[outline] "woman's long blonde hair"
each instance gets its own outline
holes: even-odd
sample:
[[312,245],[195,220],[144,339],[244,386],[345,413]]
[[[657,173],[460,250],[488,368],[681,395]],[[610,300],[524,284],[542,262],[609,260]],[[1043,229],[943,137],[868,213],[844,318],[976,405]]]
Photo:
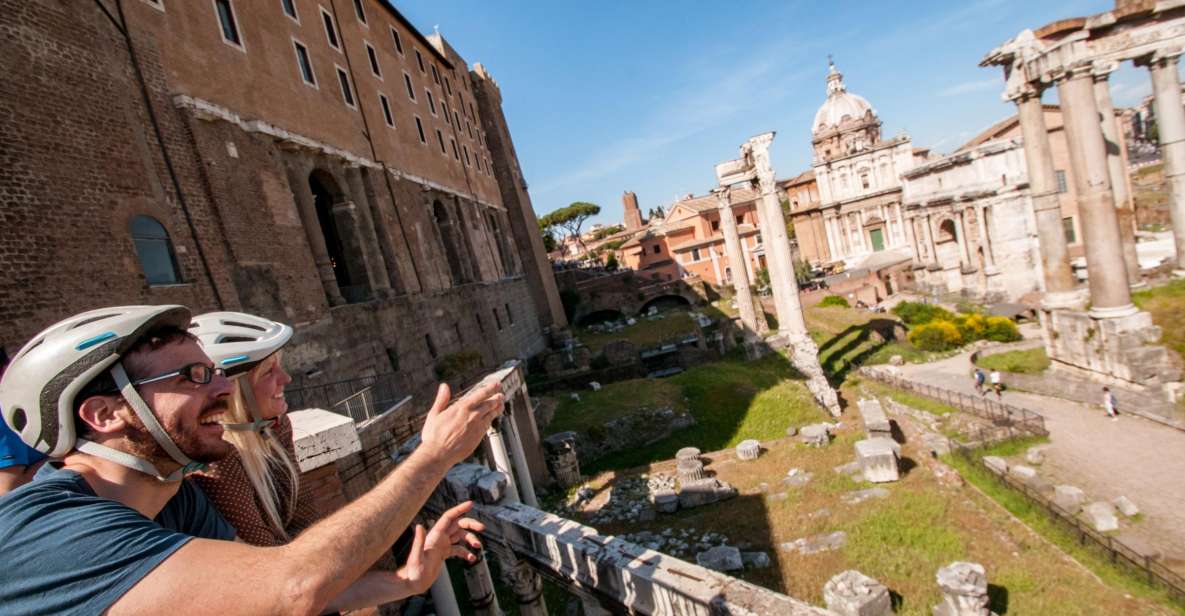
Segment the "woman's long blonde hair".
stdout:
[[[285,541],[292,540],[285,529],[285,522],[295,509],[295,504],[299,490],[299,471],[270,426],[261,433],[251,430],[226,430],[223,437],[237,449],[244,469],[255,491],[257,498],[269,522]],[[235,386],[228,406],[232,422],[241,423],[253,421],[241,382],[244,378],[252,383],[279,361],[278,353],[263,360],[235,382]],[[282,503],[276,487],[275,473],[284,473],[291,488],[287,501]]]

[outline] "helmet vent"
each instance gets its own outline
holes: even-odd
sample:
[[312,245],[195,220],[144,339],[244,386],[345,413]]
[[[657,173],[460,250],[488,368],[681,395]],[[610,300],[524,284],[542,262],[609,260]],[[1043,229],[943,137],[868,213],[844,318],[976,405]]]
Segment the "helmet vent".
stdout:
[[246,328],[256,330],[265,333],[266,329],[257,325],[235,321],[225,321],[224,324],[229,326],[233,326]]
[[77,322],[72,324],[68,329],[75,329],[82,326],[102,320],[117,316],[116,314],[101,314]]
[[248,342],[252,342],[256,339],[247,337],[239,336],[229,336],[221,339],[220,340],[221,343],[231,343]]
[[27,417],[23,408],[19,407],[14,407],[11,421],[13,429],[18,432],[22,431],[27,424]]

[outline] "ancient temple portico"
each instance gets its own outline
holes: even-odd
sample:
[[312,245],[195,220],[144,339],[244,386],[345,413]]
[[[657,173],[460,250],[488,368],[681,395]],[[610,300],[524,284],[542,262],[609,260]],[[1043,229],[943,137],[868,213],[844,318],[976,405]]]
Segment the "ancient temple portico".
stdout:
[[[1154,345],[1161,335],[1148,314],[1135,308],[1129,288],[1140,281],[1132,266],[1134,246],[1122,224],[1130,227],[1130,195],[1121,176],[1123,169],[1107,152],[1117,133],[1107,77],[1118,62],[1131,61],[1150,68],[1159,106],[1165,113],[1162,132],[1167,177],[1176,178],[1185,171],[1185,155],[1177,147],[1185,138],[1185,110],[1181,106],[1175,59],[1185,44],[1185,11],[1153,7],[1147,11],[1118,10],[1089,17],[1057,21],[1035,32],[1027,30],[985,56],[980,66],[1003,66],[1006,80],[1005,98],[1018,103],[1042,257],[1046,295],[1041,315],[1046,349],[1057,368],[1084,372],[1104,381],[1124,382],[1141,387],[1159,387],[1181,378],[1166,348]],[[1051,87],[1056,88],[1063,116],[1085,247],[1090,301],[1086,306],[1074,295],[1055,198],[1056,182],[1041,113],[1040,93]],[[1171,178],[1171,211],[1177,250],[1175,267],[1180,271],[1185,257],[1185,185]]]
[[768,327],[763,310],[755,304],[749,281],[751,277],[747,260],[744,255],[731,200],[731,189],[723,187],[712,190],[717,198],[728,261],[734,267],[744,270],[734,272],[732,277],[739,311],[747,342],[752,336],[768,333]]

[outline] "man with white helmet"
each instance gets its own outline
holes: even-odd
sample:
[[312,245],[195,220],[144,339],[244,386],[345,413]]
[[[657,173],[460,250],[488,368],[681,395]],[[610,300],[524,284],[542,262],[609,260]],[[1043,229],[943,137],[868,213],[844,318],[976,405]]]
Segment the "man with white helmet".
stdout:
[[463,544],[476,545],[481,524],[463,518],[469,502],[445,513],[431,531],[418,530],[409,565],[396,574],[364,574],[407,526],[449,467],[470,455],[504,404],[498,382],[487,382],[450,406],[447,387],[442,386],[424,425],[421,446],[373,489],[285,545],[266,549],[229,541],[234,532],[182,476],[228,454],[221,424],[231,384],[188,332],[190,312],[182,306],[130,306],[89,311],[49,327],[16,353],[0,384],[0,406],[6,423],[30,446],[61,461],[43,468],[37,480],[0,497],[0,551],[9,562],[21,564],[0,576],[0,602],[5,613],[261,613],[281,610],[309,614],[371,605],[427,590],[447,556],[469,556]]

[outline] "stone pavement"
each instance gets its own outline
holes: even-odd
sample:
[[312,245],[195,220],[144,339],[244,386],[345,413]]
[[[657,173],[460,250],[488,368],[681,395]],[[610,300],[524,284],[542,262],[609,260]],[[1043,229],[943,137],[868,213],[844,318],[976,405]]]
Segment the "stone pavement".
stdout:
[[[1123,529],[1118,537],[1141,551],[1158,551],[1165,557],[1162,563],[1185,575],[1185,433],[1129,414],[1114,422],[1099,407],[1024,392],[1004,391],[1003,401],[1036,412],[1044,417],[1051,437],[1044,461],[1039,470],[1040,475],[1053,483],[1068,483],[1082,488],[1091,500],[1128,497],[1144,512],[1144,519]],[[906,365],[899,368],[904,378],[969,394],[974,393],[969,352],[931,363]]]

